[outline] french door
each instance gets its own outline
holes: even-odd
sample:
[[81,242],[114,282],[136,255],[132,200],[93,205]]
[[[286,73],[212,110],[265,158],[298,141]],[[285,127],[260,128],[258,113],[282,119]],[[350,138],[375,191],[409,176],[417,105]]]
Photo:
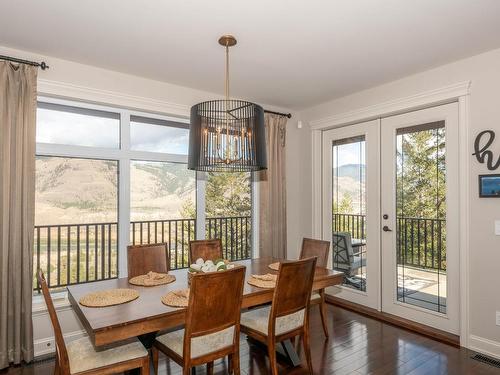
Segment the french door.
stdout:
[[458,228],[459,224],[458,127],[458,102],[386,118],[381,121],[381,216],[382,239],[381,243],[382,267],[382,310],[435,328],[459,334],[459,257]]
[[335,296],[452,333],[458,333],[459,329],[458,229],[458,103],[444,105],[339,128],[323,132],[323,238],[332,242],[331,267],[344,273],[344,285],[328,290]]
[[331,242],[333,254],[330,263],[332,268],[344,272],[344,284],[339,288],[332,288],[330,292],[339,297],[374,308],[379,309],[380,301],[380,258],[379,254],[380,234],[378,225],[379,207],[379,119],[323,132],[323,238]]

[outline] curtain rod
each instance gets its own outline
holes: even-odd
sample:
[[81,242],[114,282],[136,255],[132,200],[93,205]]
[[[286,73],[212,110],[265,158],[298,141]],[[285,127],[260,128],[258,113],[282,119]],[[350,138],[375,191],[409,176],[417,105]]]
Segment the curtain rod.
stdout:
[[43,60],[41,63],[17,58],[3,55],[0,55],[0,59],[7,60],[5,61],[10,61],[22,64],[25,64],[37,67],[39,67],[43,70],[45,70],[49,68],[49,67]]
[[291,113],[285,113],[277,112],[269,110],[264,110],[265,113],[268,113],[277,115],[289,118],[289,120],[292,116]]

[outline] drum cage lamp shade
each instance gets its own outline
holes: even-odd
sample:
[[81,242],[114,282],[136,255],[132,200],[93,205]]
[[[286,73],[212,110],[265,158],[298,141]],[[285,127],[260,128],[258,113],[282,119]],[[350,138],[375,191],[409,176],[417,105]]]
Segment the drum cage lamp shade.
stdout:
[[195,105],[191,109],[189,144],[188,169],[211,172],[250,172],[267,169],[264,115],[264,109],[259,105],[245,101],[233,99],[205,101]]

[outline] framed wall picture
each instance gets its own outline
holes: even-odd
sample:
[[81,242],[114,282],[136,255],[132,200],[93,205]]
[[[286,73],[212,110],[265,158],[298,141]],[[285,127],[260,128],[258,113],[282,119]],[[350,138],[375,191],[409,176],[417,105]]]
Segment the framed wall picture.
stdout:
[[487,175],[479,175],[479,197],[485,198],[488,197],[496,198],[500,198],[500,174],[491,174]]

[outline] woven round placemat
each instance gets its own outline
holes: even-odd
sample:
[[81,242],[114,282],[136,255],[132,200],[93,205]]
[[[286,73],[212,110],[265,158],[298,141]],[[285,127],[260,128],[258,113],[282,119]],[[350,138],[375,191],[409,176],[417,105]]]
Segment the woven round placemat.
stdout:
[[276,285],[277,275],[269,274],[270,273],[263,275],[252,275],[247,282],[251,285],[261,288],[274,288]]
[[276,263],[272,263],[267,266],[272,270],[278,271],[279,270],[280,262],[274,262]]
[[186,307],[188,306],[189,296],[189,289],[182,289],[180,290],[172,291],[168,293],[161,298],[161,302],[166,305],[172,307]]
[[106,307],[123,304],[134,300],[138,298],[139,294],[136,290],[132,289],[109,289],[111,290],[106,290],[89,293],[83,296],[79,301],[80,304],[87,307]]
[[167,284],[172,282],[176,280],[175,276],[173,275],[162,273],[149,272],[148,274],[144,275],[140,275],[129,279],[129,283],[134,285],[143,286],[155,286]]

